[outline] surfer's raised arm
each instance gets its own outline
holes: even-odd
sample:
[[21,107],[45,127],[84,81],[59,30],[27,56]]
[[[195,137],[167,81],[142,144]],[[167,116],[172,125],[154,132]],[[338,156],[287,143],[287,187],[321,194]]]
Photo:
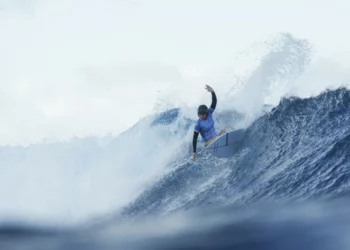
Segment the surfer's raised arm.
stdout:
[[211,102],[210,109],[211,107],[214,111],[215,107],[216,109],[217,99],[216,95],[214,91],[210,86],[206,85],[206,89],[210,92],[211,92],[212,96],[212,104]]

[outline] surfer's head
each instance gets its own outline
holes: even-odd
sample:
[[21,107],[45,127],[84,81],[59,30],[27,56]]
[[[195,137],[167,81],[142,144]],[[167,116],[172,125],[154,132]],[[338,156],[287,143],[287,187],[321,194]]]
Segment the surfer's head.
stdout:
[[208,114],[208,107],[205,105],[201,105],[198,107],[197,114],[198,112],[198,116],[201,120],[205,120],[207,118]]

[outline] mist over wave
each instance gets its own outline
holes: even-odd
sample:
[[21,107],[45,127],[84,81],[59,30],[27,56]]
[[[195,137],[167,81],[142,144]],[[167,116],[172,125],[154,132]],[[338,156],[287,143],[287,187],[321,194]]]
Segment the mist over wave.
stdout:
[[267,46],[268,50],[255,69],[235,82],[224,96],[218,96],[219,101],[215,116],[217,128],[245,128],[247,132],[238,152],[230,159],[216,159],[202,150],[195,162],[189,161],[196,107],[178,107],[146,117],[117,137],[109,136],[102,138],[77,138],[64,142],[39,143],[25,147],[0,147],[0,194],[1,244],[16,250],[29,245],[34,249],[87,249],[113,249],[117,248],[140,249],[285,249],[301,248],[306,249],[347,249],[349,243],[345,236],[349,231],[349,218],[345,210],[348,203],[349,186],[349,120],[350,92],[345,81],[322,83],[322,88],[311,80],[315,70],[308,71],[311,55],[310,45],[287,34],[282,35]]

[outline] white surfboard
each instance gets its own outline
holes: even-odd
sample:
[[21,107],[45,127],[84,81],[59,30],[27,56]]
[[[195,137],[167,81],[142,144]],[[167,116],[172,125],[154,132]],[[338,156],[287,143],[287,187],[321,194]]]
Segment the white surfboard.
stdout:
[[240,145],[240,143],[244,137],[245,133],[245,129],[240,129],[232,131],[226,133],[222,135],[217,138],[206,147],[207,151],[215,156],[219,157],[226,158],[230,157],[234,155],[238,149]]

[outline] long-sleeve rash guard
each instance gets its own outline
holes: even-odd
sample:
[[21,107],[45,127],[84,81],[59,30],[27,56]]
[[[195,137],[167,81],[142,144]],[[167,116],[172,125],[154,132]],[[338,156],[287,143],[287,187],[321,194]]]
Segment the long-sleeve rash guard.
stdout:
[[216,95],[215,92],[212,92],[212,102],[209,109],[208,110],[208,115],[206,119],[204,120],[198,119],[195,125],[193,139],[193,152],[196,152],[197,140],[198,140],[198,136],[200,133],[204,141],[207,141],[216,136],[215,126],[214,125],[214,121],[212,115],[216,107],[217,101]]

